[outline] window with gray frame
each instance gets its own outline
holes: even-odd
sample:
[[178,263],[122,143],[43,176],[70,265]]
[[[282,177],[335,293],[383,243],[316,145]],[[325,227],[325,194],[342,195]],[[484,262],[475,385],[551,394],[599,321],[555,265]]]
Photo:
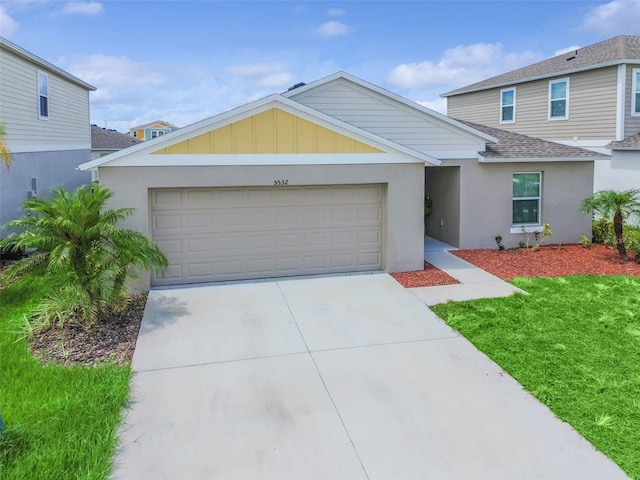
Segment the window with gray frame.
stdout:
[[39,108],[39,118],[44,119],[49,118],[48,85],[48,76],[45,72],[38,71],[38,86]]
[[640,115],[640,69],[633,69],[632,74],[632,106],[631,115]]
[[568,115],[569,79],[553,80],[549,82],[549,119],[553,120],[556,119],[567,119]]
[[501,90],[501,114],[500,123],[511,123],[515,122],[515,88]]
[[512,225],[540,225],[541,182],[542,172],[514,172],[512,182]]

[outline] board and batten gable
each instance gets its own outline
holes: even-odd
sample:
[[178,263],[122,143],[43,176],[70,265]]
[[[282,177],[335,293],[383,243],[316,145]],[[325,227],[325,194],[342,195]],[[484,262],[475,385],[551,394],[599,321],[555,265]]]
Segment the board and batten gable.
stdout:
[[[91,146],[89,103],[89,89],[72,82],[55,72],[15,54],[3,47],[0,51],[0,89],[2,93],[0,104],[0,117],[5,125],[7,133],[7,140],[13,153],[44,151],[77,150],[89,150]],[[39,119],[38,71],[48,74],[48,86],[49,118]]]
[[299,94],[293,93],[291,98],[300,103],[362,129],[402,145],[438,158],[466,158],[484,149],[485,143],[479,138],[435,118],[431,118],[423,112],[342,78],[338,78],[323,85],[303,91]]
[[[555,141],[585,140],[610,140],[616,138],[617,94],[617,66],[607,67],[505,86],[447,97],[447,112],[450,117],[473,122],[506,130]],[[569,118],[565,120],[549,120],[549,81],[569,78]],[[500,123],[500,91],[505,88],[516,88],[515,121],[512,123]]]
[[632,91],[633,85],[633,70],[640,71],[640,61],[636,64],[626,64],[625,81],[625,104],[624,108],[625,112],[624,117],[624,130],[623,137],[618,139],[620,140],[640,132],[640,114],[632,115],[631,109],[632,107],[632,97],[635,93]]

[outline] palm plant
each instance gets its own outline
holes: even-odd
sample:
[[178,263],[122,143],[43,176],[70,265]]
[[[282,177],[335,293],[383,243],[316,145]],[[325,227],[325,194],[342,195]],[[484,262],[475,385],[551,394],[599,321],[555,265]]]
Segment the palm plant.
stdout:
[[621,258],[626,259],[627,254],[623,236],[623,231],[624,221],[631,216],[640,216],[640,189],[631,189],[623,191],[607,190],[602,190],[583,200],[580,210],[584,214],[594,213],[602,217],[607,218],[613,217],[613,226],[616,239],[616,247]]
[[11,165],[12,161],[12,157],[7,145],[5,141],[6,131],[5,125],[2,123],[0,123],[0,160],[8,169]]
[[143,234],[132,230],[118,228],[117,223],[134,213],[132,208],[106,209],[106,204],[113,194],[109,189],[98,185],[89,186],[83,185],[70,193],[59,187],[52,187],[50,199],[30,198],[23,203],[28,215],[4,225],[13,233],[0,242],[0,247],[6,247],[11,250],[35,250],[32,254],[12,265],[5,273],[10,279],[41,267],[49,274],[54,275],[61,280],[61,286],[55,297],[51,297],[41,304],[37,315],[40,319],[60,323],[71,317],[91,322],[100,319],[107,310],[121,308],[125,303],[127,291],[127,280],[133,277],[136,271],[154,269],[162,272],[167,266],[167,260],[157,246],[149,241]]

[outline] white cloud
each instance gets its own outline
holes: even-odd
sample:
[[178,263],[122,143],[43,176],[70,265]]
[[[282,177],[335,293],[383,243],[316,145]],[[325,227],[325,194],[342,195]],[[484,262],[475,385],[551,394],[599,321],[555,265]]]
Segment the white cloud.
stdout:
[[0,6],[0,31],[5,38],[10,38],[17,29],[18,29],[19,23],[15,20]]
[[640,32],[640,0],[614,0],[610,2],[593,8],[585,16],[583,23],[580,28],[582,30],[591,31],[604,36],[614,36],[623,34],[636,35]]
[[556,56],[575,51],[583,47],[575,45],[574,45],[568,47],[557,50],[554,52],[553,56]]
[[235,65],[225,69],[228,74],[247,78],[251,84],[262,89],[279,90],[289,87],[293,83],[293,78],[291,74],[283,71],[282,66],[278,64],[246,64],[244,65]]
[[74,2],[66,2],[57,13],[60,15],[73,15],[77,14],[84,15],[89,15],[91,16],[100,14],[103,10],[103,4],[98,2]]
[[416,103],[433,110],[446,115],[447,111],[447,100],[444,98],[438,98],[431,101],[417,101]]
[[233,75],[252,77],[271,74],[279,72],[282,68],[280,66],[272,64],[247,64],[245,65],[235,65],[228,68],[227,72]]
[[333,8],[327,11],[327,15],[335,17],[342,16],[346,14],[345,10]]
[[153,70],[151,63],[137,62],[125,56],[118,57],[99,54],[94,55],[73,57],[70,61],[62,57],[58,63],[75,76],[94,85],[99,88],[104,88],[118,86],[152,86],[164,83],[166,79],[164,75]]
[[479,43],[466,46],[459,46],[446,50],[438,62],[426,61],[418,63],[401,64],[394,68],[388,76],[387,80],[390,86],[416,90],[439,88],[451,89],[484,79],[533,63],[542,59],[541,54],[530,51],[505,53],[501,44],[497,43],[491,44]]
[[330,21],[322,24],[314,30],[314,35],[317,37],[324,38],[326,39],[348,34],[350,30],[348,26],[343,23],[339,21]]

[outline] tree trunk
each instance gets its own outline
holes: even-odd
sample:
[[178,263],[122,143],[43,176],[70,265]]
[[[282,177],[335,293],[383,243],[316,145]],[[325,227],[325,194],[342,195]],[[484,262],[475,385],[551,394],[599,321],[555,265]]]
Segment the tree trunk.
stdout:
[[627,255],[623,237],[623,220],[621,212],[617,211],[614,216],[613,223],[614,231],[616,238],[616,247],[622,259],[627,259]]

